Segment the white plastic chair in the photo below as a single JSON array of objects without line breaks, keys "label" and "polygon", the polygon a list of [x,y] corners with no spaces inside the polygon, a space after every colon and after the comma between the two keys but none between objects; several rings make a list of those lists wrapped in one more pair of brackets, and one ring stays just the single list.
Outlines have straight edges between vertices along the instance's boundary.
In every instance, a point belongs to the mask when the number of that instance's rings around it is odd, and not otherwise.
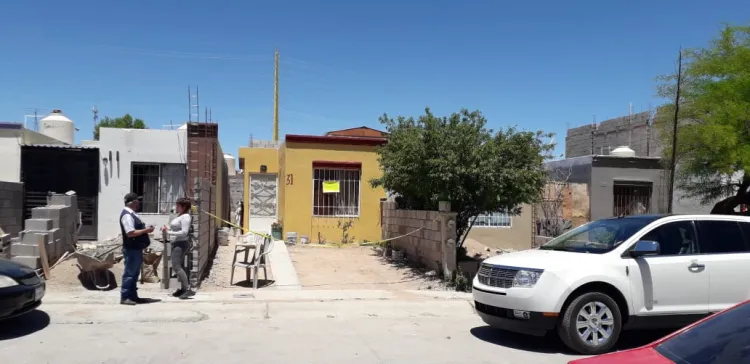
[{"label": "white plastic chair", "polygon": [[[269,237],[265,237],[254,233],[249,233],[242,236],[240,241],[236,243],[232,265],[232,271],[230,275],[230,285],[232,285],[234,273],[237,268],[242,268],[246,269],[246,280],[252,279],[248,274],[252,273],[253,289],[257,290],[259,268],[262,268],[264,273],[264,279],[268,279],[267,271],[266,267],[267,263],[266,256],[272,249],[273,240]],[[244,260],[238,262],[236,256],[241,253],[244,253]],[[253,253],[251,258],[249,253],[252,249]]]}]

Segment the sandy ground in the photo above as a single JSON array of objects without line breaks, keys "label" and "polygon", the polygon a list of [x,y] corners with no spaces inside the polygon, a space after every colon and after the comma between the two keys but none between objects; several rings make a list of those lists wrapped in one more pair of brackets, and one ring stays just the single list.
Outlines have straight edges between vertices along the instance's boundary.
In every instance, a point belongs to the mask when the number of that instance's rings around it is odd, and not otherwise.
[{"label": "sandy ground", "polygon": [[370,247],[355,246],[351,247],[322,247],[301,245],[289,246],[289,250],[301,284],[304,289],[376,289],[399,290],[430,289],[442,289],[443,285],[439,280],[426,276],[424,272],[401,264],[394,264],[382,258]]},{"label": "sandy ground", "polygon": [[[59,291],[75,291],[83,289],[95,290],[95,289],[90,283],[90,279],[84,279],[78,266],[77,259],[74,257],[62,262],[51,270],[51,279],[47,280],[48,289]],[[108,289],[119,289],[121,282],[124,268],[124,264],[121,260],[113,266],[108,272],[110,285]],[[159,283],[139,283],[139,287],[145,289],[156,289],[160,287]],[[97,284],[104,285],[107,280],[103,273],[97,276]],[[159,265],[157,274],[161,274],[161,265]]]},{"label": "sandy ground", "polygon": [[[237,268],[234,273],[233,283],[230,286],[230,278],[231,278],[233,254],[238,238],[234,236],[229,235],[229,246],[219,246],[212,266],[208,276],[203,282],[201,288],[203,290],[213,290],[230,288],[233,289],[246,289],[252,287],[252,281],[249,280],[249,273],[245,270]],[[269,276],[266,281],[261,269],[258,286],[259,288],[271,285],[273,282],[273,274],[270,265],[266,268]],[[238,254],[238,259],[244,259],[244,255]]]}]

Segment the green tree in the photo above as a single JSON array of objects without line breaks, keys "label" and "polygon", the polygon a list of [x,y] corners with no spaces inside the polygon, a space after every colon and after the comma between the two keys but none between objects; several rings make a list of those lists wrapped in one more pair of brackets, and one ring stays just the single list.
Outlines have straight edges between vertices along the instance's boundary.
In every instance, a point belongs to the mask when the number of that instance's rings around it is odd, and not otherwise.
[{"label": "green tree", "polygon": [[[680,108],[676,150],[677,171],[675,186],[686,192],[687,196],[697,198],[704,204],[714,204],[711,213],[720,214],[733,214],[736,207],[741,204],[750,204],[750,177],[745,172],[750,166],[750,67],[750,26],[726,26],[707,48],[690,49],[683,52],[684,63],[679,104]],[[675,103],[671,102],[660,108],[655,121],[660,128],[665,152],[672,150],[672,132]],[[660,77],[659,95],[667,99],[675,100],[676,84],[676,74]]]},{"label": "green tree", "polygon": [[105,117],[98,122],[94,127],[93,135],[95,140],[99,140],[100,130],[101,127],[114,128],[139,129],[145,129],[147,128],[144,121],[138,118],[134,118],[129,114],[125,114],[124,116],[115,118]]},{"label": "green tree", "polygon": [[436,117],[427,108],[425,114],[417,118],[400,117],[393,119],[384,114],[380,119],[389,134],[387,144],[378,150],[383,176],[370,182],[374,186],[380,186],[397,195],[396,200],[400,208],[419,210],[438,210],[438,201],[450,201],[453,212],[457,213],[456,228],[459,239],[457,246],[461,246],[477,215],[490,212],[520,213],[520,204],[538,202],[547,177],[543,163],[554,146],[541,140],[552,135],[539,132],[516,131],[513,127],[494,132],[486,127],[486,120],[479,111],[462,110],[447,117]]}]

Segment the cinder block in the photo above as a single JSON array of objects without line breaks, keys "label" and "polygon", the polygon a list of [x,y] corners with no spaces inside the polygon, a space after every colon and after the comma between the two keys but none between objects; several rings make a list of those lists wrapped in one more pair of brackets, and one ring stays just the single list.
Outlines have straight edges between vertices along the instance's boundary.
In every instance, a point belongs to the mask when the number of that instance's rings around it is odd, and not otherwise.
[{"label": "cinder block", "polygon": [[75,195],[70,196],[62,194],[56,194],[48,197],[48,205],[62,205],[74,207],[77,211],[78,206],[77,203],[77,196]]},{"label": "cinder block", "polygon": [[26,232],[23,236],[21,243],[24,244],[29,244],[38,245],[40,241],[45,244],[49,243],[50,239],[50,234],[45,232]]},{"label": "cinder block", "polygon": [[11,258],[12,261],[25,265],[33,269],[37,269],[41,267],[41,262],[40,257],[36,256],[15,256]]},{"label": "cinder block", "polygon": [[27,219],[25,222],[25,230],[36,231],[47,231],[53,229],[53,220],[49,219]]},{"label": "cinder block", "polygon": [[[22,243],[12,245],[12,252],[13,256],[40,256],[39,246],[35,245]],[[50,249],[47,249],[49,253]]]},{"label": "cinder block", "polygon": [[60,205],[56,206],[48,206],[33,208],[32,211],[32,219],[56,219],[64,221],[64,209],[70,208],[67,206],[63,206]]}]

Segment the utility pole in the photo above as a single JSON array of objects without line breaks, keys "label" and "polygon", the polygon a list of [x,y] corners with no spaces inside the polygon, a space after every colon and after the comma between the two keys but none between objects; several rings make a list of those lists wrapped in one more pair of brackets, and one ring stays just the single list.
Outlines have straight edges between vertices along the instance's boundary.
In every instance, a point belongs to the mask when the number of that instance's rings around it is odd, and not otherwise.
[{"label": "utility pole", "polygon": [[677,137],[680,97],[682,74],[682,57],[681,46],[680,48],[678,58],[678,66],[676,90],[675,101],[675,108],[672,135],[672,147],[670,165],[670,179],[668,201],[668,213],[672,214],[673,208],[674,188],[675,180],[676,158]]},{"label": "utility pole", "polygon": [[274,109],[273,132],[273,140],[278,142],[279,134],[279,88],[278,84],[279,66],[279,56],[278,49],[276,49],[275,54],[275,64],[274,87]]}]

